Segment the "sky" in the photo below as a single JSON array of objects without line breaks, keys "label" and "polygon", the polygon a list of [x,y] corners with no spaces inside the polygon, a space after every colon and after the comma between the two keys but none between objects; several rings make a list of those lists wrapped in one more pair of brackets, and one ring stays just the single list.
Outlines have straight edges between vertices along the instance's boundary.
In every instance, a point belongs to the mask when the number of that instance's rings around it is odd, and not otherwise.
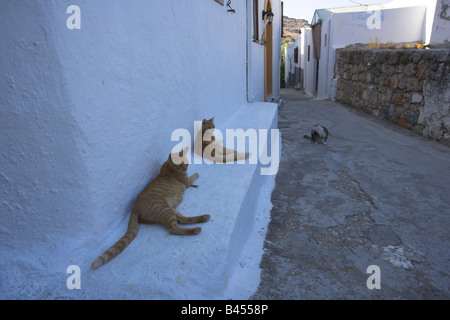
[{"label": "sky", "polygon": [[383,4],[393,1],[391,0],[282,0],[284,4],[284,15],[291,18],[304,19],[311,23],[313,16],[316,9],[330,8],[352,6],[357,6],[362,3],[363,4]]}]

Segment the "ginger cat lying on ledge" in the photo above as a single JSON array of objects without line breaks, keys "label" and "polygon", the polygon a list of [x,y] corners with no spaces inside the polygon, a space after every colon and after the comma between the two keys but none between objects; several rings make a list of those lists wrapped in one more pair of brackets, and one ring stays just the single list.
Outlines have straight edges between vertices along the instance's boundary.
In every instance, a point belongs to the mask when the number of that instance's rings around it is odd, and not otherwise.
[{"label": "ginger cat lying on ledge", "polygon": [[171,234],[180,235],[191,235],[201,233],[201,227],[189,228],[180,228],[177,223],[186,224],[207,222],[210,218],[208,214],[192,217],[186,217],[174,210],[182,201],[185,190],[190,186],[197,187],[192,183],[200,176],[196,172],[192,176],[188,177],[187,172],[188,164],[188,160],[186,156],[189,147],[185,147],[179,154],[170,154],[168,159],[162,166],[158,175],[141,193],[137,198],[132,210],[130,217],[127,231],[123,237],[94,261],[91,266],[92,270],[98,268],[111,260],[123,251],[134,239],[137,235],[139,227],[139,223],[148,224],[161,223],[167,228]]},{"label": "ginger cat lying on ledge", "polygon": [[224,162],[228,162],[246,159],[252,155],[249,153],[244,153],[223,147],[222,141],[217,141],[213,133],[215,128],[214,121],[214,117],[208,120],[204,119],[203,118],[202,125],[201,139],[202,143],[202,156],[213,161],[220,163]]}]

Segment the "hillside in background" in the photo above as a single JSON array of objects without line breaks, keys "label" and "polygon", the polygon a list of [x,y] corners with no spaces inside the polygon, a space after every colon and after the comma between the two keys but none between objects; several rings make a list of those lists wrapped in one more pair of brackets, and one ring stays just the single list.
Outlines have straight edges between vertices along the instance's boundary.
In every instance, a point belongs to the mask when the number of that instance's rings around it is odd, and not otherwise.
[{"label": "hillside in background", "polygon": [[283,38],[288,40],[290,42],[294,42],[296,37],[300,32],[300,31],[305,25],[309,25],[307,20],[301,19],[290,18],[286,16],[283,16]]}]

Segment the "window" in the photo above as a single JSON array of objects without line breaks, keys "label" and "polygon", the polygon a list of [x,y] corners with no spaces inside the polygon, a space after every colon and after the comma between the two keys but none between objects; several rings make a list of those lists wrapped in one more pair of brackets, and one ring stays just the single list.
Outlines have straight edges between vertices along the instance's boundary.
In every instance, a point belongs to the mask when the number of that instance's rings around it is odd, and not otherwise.
[{"label": "window", "polygon": [[308,45],[308,49],[307,52],[308,50],[307,56],[307,60],[309,63],[310,59],[310,45]]},{"label": "window", "polygon": [[253,0],[253,41],[255,42],[259,42],[259,23],[258,4],[258,0]]},{"label": "window", "polygon": [[297,64],[298,64],[298,60],[299,52],[298,47],[295,47],[294,50],[294,63]]}]

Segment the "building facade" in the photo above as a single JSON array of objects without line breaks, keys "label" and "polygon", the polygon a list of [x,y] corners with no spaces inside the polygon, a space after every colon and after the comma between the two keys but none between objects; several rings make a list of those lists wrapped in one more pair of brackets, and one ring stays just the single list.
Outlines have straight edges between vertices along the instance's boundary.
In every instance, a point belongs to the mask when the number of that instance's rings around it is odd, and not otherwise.
[{"label": "building facade", "polygon": [[[34,297],[35,292],[42,289],[29,286],[31,277],[49,282],[69,265],[89,257],[103,237],[127,218],[134,200],[143,187],[156,175],[175,143],[171,141],[171,133],[179,127],[193,131],[193,122],[215,117],[217,127],[221,126],[240,109],[252,102],[275,101],[279,98],[279,79],[281,31],[281,0],[216,1],[142,0],[76,1],[44,0],[0,1],[0,93],[2,151],[0,157],[1,228],[0,237],[0,284],[3,297]],[[269,15],[263,16],[262,10],[273,13],[273,22],[268,23]]]},{"label": "building facade", "polygon": [[[320,99],[333,99],[333,82],[336,50],[351,45],[386,43],[396,44],[418,42],[436,45],[448,43],[448,19],[442,18],[448,16],[445,9],[449,7],[444,0],[433,1],[415,0],[411,1],[397,0],[387,4],[324,9],[317,9],[311,23],[311,33],[307,31],[300,35],[294,46],[304,47],[312,44],[311,48],[312,62],[308,61],[314,69],[309,73],[296,78],[302,78],[303,88],[307,93]],[[295,69],[286,59],[286,70],[293,68],[295,75]],[[308,69],[301,66],[304,62],[300,59],[300,69]]]}]

